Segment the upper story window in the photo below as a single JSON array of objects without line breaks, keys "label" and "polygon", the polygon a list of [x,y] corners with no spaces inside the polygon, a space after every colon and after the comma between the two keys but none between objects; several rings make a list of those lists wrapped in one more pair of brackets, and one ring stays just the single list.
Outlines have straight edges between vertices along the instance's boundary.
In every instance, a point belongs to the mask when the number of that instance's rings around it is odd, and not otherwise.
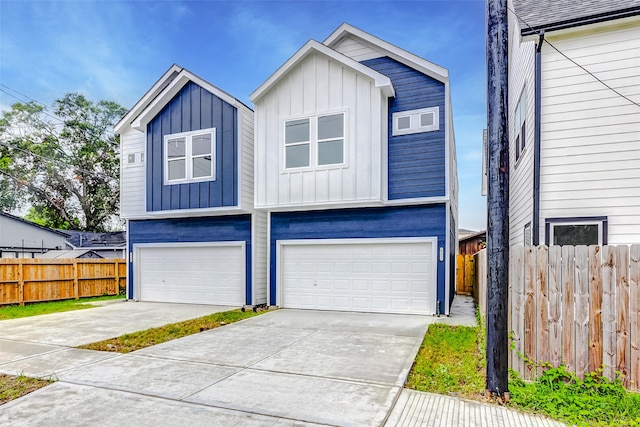
[{"label": "upper story window", "polygon": [[410,110],[393,113],[392,117],[393,125],[392,136],[434,131],[439,130],[439,107],[431,107],[422,109]]},{"label": "upper story window", "polygon": [[607,217],[587,217],[585,218],[549,218],[545,220],[546,230],[547,244],[552,245],[603,245],[607,244],[607,230],[608,222]]},{"label": "upper story window", "polygon": [[345,113],[339,113],[285,121],[284,159],[285,169],[338,165],[344,164],[345,136]]},{"label": "upper story window", "polygon": [[215,141],[216,135],[215,128],[209,129],[166,135],[164,139],[164,144],[165,184],[169,184],[189,182],[194,182],[215,179]]},{"label": "upper story window", "polygon": [[526,125],[525,127],[526,117],[526,99],[525,90],[523,89],[515,109],[514,118],[514,133],[516,159],[517,161],[524,150],[526,139],[525,135]]},{"label": "upper story window", "polygon": [[126,167],[142,166],[144,163],[144,152],[131,152],[133,153],[128,153],[123,156],[125,168]]}]

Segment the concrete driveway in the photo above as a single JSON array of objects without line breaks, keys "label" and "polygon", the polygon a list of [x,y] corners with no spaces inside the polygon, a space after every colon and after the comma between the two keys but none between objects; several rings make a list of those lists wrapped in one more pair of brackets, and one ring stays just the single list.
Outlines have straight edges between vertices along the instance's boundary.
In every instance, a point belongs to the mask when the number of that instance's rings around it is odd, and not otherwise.
[{"label": "concrete driveway", "polygon": [[[31,355],[5,362],[0,346],[0,372],[13,373],[42,373],[53,368],[59,381],[38,391],[0,407],[0,425],[155,426],[243,425],[254,426],[294,425],[374,426],[383,424],[398,395],[428,325],[435,320],[431,317],[289,310],[278,310],[257,317],[125,355],[69,349]],[[82,362],[64,366],[64,360],[55,361],[56,352],[76,351],[75,359]],[[52,345],[41,341],[31,342],[22,331],[20,338],[25,345]],[[0,325],[0,337],[6,341],[14,338],[4,330],[4,320]],[[125,303],[134,310],[140,303]],[[77,313],[94,312],[101,309],[93,309]],[[74,325],[68,325],[70,334]]]}]

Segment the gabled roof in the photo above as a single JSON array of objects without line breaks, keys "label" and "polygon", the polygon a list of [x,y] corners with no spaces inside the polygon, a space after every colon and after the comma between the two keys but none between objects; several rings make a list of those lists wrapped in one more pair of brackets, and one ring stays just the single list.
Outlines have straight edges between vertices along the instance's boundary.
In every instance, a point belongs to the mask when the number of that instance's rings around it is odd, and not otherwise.
[{"label": "gabled roof", "polygon": [[447,83],[449,78],[448,70],[436,64],[426,60],[418,56],[346,23],[344,23],[339,27],[322,43],[332,49],[346,37],[351,37],[372,48],[384,54],[380,56],[387,56],[415,69],[443,83]]},{"label": "gabled roof", "polygon": [[148,92],[133,107],[114,128],[115,132],[119,133],[122,128],[128,124],[133,128],[144,131],[147,123],[153,119],[180,90],[190,81],[198,85],[224,101],[236,107],[242,106],[251,109],[234,97],[184,68],[174,64]]},{"label": "gabled roof", "polygon": [[28,220],[0,211],[0,216],[6,217],[34,227],[46,231],[56,234],[66,238],[69,234],[61,231],[49,228]]},{"label": "gabled roof", "polygon": [[371,78],[375,83],[376,87],[381,88],[384,94],[389,97],[394,96],[395,92],[390,79],[386,76],[334,50],[314,40],[310,40],[290,58],[274,73],[250,95],[251,101],[255,103],[259,98],[282,78],[291,68],[295,66],[303,60],[309,55],[315,52],[327,56],[336,61]]},{"label": "gabled roof", "polygon": [[538,34],[541,30],[550,31],[564,29],[613,20],[633,16],[640,15],[640,2],[636,0],[584,0],[580,1],[570,0],[513,0],[513,5],[518,18],[523,36]]}]

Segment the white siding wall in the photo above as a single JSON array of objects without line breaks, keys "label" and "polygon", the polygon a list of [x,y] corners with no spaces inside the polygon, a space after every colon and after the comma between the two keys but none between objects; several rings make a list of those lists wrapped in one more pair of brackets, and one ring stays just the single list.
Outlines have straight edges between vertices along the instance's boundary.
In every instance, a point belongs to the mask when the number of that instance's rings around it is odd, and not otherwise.
[{"label": "white siding wall", "polygon": [[[312,53],[295,68],[291,69],[283,79],[259,100],[256,106],[256,207],[306,206],[321,204],[380,201],[382,197],[382,136],[380,132],[383,113],[383,105],[386,101],[371,79],[320,54]],[[346,112],[346,166],[329,169],[310,170],[295,172],[285,172],[283,166],[283,124],[285,119],[340,111]]]},{"label": "white siding wall", "polygon": [[[509,53],[509,104],[508,108],[509,114],[510,184],[509,229],[511,245],[524,243],[524,226],[533,220],[534,135],[535,105],[535,43],[531,41],[521,43],[520,30],[512,15],[509,13],[509,32],[510,36]],[[515,138],[516,134],[514,115],[517,103],[524,88],[526,94],[525,149],[516,162]]]},{"label": "white siding wall", "polygon": [[268,269],[267,264],[268,261],[267,256],[268,243],[267,232],[267,212],[257,212],[253,214],[253,243],[254,245],[253,274],[254,304],[261,304],[267,303],[267,273]]},{"label": "white siding wall", "polygon": [[[541,156],[541,227],[546,217],[607,216],[609,221],[609,244],[640,243],[640,108],[611,91],[545,44],[543,51],[542,77]],[[605,28],[550,40],[558,49],[621,93],[640,103],[640,26],[637,20],[635,25]]]},{"label": "white siding wall", "polygon": [[379,52],[374,49],[351,37],[346,37],[337,44],[338,45],[333,46],[333,49],[359,62],[369,59],[377,58],[382,56]]},{"label": "white siding wall", "polygon": [[127,155],[135,153],[138,159],[139,154],[145,152],[145,133],[127,127],[120,136],[121,140],[121,169],[120,192],[120,214],[123,219],[127,219],[133,217],[140,217],[146,214],[146,195],[145,182],[146,154],[144,163],[137,163],[133,166],[127,166]]},{"label": "white siding wall", "polygon": [[242,159],[241,169],[239,172],[241,183],[241,197],[240,204],[242,208],[249,211],[253,211],[254,193],[254,125],[254,113],[248,108],[242,105],[238,107],[240,134],[240,139],[239,143]]}]

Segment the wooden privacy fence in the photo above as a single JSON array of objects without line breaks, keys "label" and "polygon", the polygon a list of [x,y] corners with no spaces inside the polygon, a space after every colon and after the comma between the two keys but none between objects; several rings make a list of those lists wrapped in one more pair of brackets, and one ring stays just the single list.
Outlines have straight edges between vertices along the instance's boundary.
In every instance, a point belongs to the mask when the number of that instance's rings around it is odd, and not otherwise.
[{"label": "wooden privacy fence", "polygon": [[544,368],[539,362],[547,362],[555,368],[561,364],[582,378],[585,373],[602,371],[602,376],[612,379],[621,374],[625,387],[640,391],[640,245],[622,246],[537,246],[513,246],[510,253],[509,306],[509,329],[512,333],[511,367],[526,379],[534,379]]},{"label": "wooden privacy fence", "polygon": [[0,305],[9,304],[49,301],[84,297],[108,295],[117,295],[126,282],[126,263],[124,259],[0,259]]},{"label": "wooden privacy fence", "polygon": [[476,281],[475,266],[475,255],[468,255],[458,254],[456,257],[456,294],[471,295]]}]

